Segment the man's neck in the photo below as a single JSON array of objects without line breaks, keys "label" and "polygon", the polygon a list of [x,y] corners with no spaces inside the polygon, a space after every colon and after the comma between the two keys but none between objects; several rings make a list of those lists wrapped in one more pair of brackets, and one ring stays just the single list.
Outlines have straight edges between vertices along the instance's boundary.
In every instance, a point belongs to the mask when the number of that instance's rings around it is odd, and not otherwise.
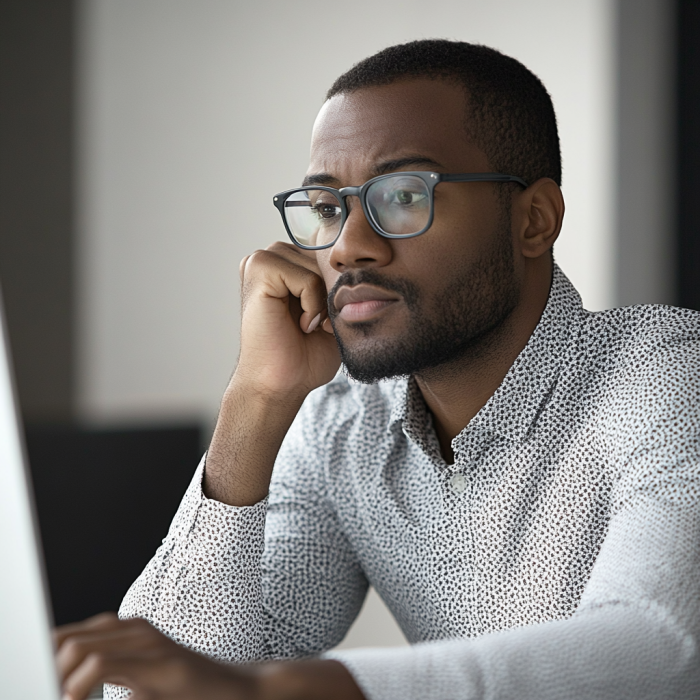
[{"label": "man's neck", "polygon": [[443,457],[449,465],[455,461],[451,443],[486,403],[498,388],[515,360],[527,343],[538,323],[546,305],[551,284],[551,262],[549,274],[542,274],[543,270],[527,270],[532,279],[525,279],[518,305],[503,323],[482,339],[467,358],[461,358],[453,363],[422,372],[414,378],[434,419],[435,428]]}]

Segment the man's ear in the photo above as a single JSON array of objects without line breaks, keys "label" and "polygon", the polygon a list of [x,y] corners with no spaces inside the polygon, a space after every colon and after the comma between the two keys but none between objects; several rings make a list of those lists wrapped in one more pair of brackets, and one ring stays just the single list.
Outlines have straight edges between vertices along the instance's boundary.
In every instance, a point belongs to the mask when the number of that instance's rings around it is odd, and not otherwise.
[{"label": "man's ear", "polygon": [[518,236],[518,243],[523,256],[529,258],[537,258],[551,249],[561,229],[565,208],[563,197],[559,186],[551,178],[541,178],[532,184],[525,190],[517,195],[513,203],[513,217],[514,229]]}]

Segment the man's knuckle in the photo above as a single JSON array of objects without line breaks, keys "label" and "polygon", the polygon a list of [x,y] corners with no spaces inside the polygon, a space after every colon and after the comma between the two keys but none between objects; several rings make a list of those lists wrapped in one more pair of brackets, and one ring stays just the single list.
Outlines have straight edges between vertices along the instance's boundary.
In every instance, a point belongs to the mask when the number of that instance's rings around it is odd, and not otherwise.
[{"label": "man's knuckle", "polygon": [[66,663],[72,663],[80,657],[80,649],[76,646],[76,642],[73,638],[69,638],[62,643],[60,650],[60,658]]},{"label": "man's knuckle", "polygon": [[250,254],[247,259],[246,268],[255,268],[264,265],[269,264],[271,256],[270,251],[259,249]]},{"label": "man's knuckle", "polygon": [[106,671],[108,664],[108,657],[103,651],[93,651],[88,654],[85,660],[85,662],[90,672],[98,675]]},{"label": "man's knuckle", "polygon": [[94,616],[93,619],[96,622],[101,624],[108,623],[112,623],[118,620],[118,615],[113,612],[103,612]]},{"label": "man's knuckle", "polygon": [[93,629],[103,629],[113,627],[117,624],[119,624],[119,619],[117,614],[113,612],[103,612],[88,618],[83,624],[82,622],[83,627]]},{"label": "man's knuckle", "polygon": [[65,653],[72,658],[85,655],[89,648],[88,642],[78,637],[69,638],[64,644],[63,647]]},{"label": "man's knuckle", "polygon": [[265,251],[285,252],[289,251],[289,244],[284,243],[280,241],[275,241],[266,247]]}]

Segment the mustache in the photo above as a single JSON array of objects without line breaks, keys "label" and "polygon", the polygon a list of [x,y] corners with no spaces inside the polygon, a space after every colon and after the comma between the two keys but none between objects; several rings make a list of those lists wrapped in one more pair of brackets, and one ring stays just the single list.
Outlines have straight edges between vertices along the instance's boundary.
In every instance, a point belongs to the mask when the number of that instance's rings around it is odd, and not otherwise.
[{"label": "mustache", "polygon": [[416,307],[420,295],[417,285],[409,280],[398,278],[390,278],[385,276],[373,269],[367,268],[366,269],[354,270],[342,273],[336,281],[328,295],[327,301],[329,317],[334,318],[337,314],[335,307],[335,298],[339,289],[344,286],[355,286],[359,284],[368,284],[400,294],[409,308]]}]

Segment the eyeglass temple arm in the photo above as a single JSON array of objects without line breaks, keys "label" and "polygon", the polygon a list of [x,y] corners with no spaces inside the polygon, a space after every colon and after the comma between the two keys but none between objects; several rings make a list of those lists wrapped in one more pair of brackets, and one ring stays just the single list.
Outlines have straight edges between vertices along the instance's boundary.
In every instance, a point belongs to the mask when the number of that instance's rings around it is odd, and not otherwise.
[{"label": "eyeglass temple arm", "polygon": [[498,173],[472,173],[468,174],[439,174],[441,182],[465,182],[474,181],[497,182],[514,182],[526,188],[529,186],[524,180],[516,176],[506,175]]}]

